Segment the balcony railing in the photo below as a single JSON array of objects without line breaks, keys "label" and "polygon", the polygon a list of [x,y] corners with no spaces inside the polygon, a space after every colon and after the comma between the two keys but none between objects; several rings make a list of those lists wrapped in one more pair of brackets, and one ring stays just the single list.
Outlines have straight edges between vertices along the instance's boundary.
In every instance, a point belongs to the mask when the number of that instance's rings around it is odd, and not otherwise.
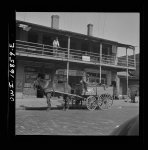
[{"label": "balcony railing", "polygon": [[[67,48],[63,48],[61,47],[57,49],[54,49],[53,46],[43,44],[28,42],[24,41],[16,40],[16,52],[22,52],[27,54],[31,54],[38,55],[47,56],[57,58],[61,58],[66,60],[69,59],[69,61],[86,61],[94,63],[100,63],[100,55],[97,53],[88,52],[80,50],[70,49],[69,56],[68,58],[68,50]],[[117,66],[127,66],[127,64],[126,57],[119,57],[115,58],[115,56],[110,55],[106,55],[102,54],[101,64],[105,64]],[[128,67],[134,67],[134,59],[128,58]]]}]

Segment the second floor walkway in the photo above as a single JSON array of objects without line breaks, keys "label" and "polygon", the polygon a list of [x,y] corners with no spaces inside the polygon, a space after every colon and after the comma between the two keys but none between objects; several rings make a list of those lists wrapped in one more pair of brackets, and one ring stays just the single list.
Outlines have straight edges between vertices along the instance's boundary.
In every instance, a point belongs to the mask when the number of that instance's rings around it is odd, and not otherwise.
[{"label": "second floor walkway", "polygon": [[[119,68],[119,67],[124,68],[122,67],[127,68],[127,62],[126,57],[118,57],[111,55],[104,55],[102,54],[100,58],[100,54],[96,53],[79,50],[71,49],[69,49],[69,53],[67,48],[61,48],[63,47],[57,48],[53,48],[52,46],[48,45],[41,44],[37,43],[33,43],[24,41],[16,40],[16,55],[23,54],[31,55],[35,55],[37,57],[44,56],[49,59],[56,59],[65,61],[76,62],[92,64],[96,64],[106,66],[113,66]],[[135,66],[134,59],[128,57],[128,68],[131,69],[135,69]]]}]

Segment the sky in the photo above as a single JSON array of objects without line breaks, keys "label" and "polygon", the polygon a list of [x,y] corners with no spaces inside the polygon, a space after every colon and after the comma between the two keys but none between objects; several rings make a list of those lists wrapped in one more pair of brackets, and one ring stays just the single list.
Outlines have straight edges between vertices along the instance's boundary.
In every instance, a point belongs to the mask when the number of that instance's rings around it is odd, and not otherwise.
[{"label": "sky", "polygon": [[[138,13],[99,13],[101,12],[96,13],[92,12],[82,13],[83,12],[77,13],[65,12],[16,12],[16,19],[37,24],[46,26],[51,27],[51,16],[54,15],[59,15],[59,29],[64,30],[70,31],[78,33],[87,34],[87,24],[91,23],[92,25],[93,23],[93,36],[110,40],[125,44],[136,46],[135,48],[135,52],[138,53],[140,52],[139,45],[140,24],[140,14]],[[125,49],[122,51],[118,51],[120,56],[125,55],[126,52]],[[134,54],[132,50],[131,49],[128,53],[129,55]]]}]

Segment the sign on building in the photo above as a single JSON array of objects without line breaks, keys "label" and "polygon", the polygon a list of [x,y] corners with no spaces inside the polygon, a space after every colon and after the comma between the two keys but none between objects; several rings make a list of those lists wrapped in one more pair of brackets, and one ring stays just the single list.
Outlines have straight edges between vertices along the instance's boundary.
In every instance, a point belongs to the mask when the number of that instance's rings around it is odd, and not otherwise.
[{"label": "sign on building", "polygon": [[82,60],[85,61],[90,61],[90,56],[82,56]]},{"label": "sign on building", "polygon": [[[83,71],[75,70],[69,70],[69,76],[82,76],[83,75]],[[61,75],[67,75],[67,70],[65,69],[58,69],[56,72],[56,74]]]}]

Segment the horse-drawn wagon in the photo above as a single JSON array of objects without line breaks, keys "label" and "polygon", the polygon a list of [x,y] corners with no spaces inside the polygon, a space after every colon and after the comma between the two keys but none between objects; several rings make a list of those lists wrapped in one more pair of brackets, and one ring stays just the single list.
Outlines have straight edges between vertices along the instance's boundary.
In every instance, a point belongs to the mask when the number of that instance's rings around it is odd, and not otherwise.
[{"label": "horse-drawn wagon", "polygon": [[41,85],[41,82],[39,83],[41,86],[47,99],[47,103],[49,110],[51,107],[51,98],[53,97],[57,97],[61,96],[63,97],[64,105],[64,109],[68,109],[70,105],[78,105],[82,106],[84,103],[89,110],[94,110],[97,108],[104,109],[102,110],[110,108],[113,103],[113,86],[107,86],[103,84],[91,84],[87,83],[87,89],[86,91],[82,85],[83,84],[76,84],[72,89],[68,83],[66,82],[61,85],[61,88],[59,88],[60,84],[56,85],[53,81],[48,81],[50,82],[45,82],[45,83]]}]

